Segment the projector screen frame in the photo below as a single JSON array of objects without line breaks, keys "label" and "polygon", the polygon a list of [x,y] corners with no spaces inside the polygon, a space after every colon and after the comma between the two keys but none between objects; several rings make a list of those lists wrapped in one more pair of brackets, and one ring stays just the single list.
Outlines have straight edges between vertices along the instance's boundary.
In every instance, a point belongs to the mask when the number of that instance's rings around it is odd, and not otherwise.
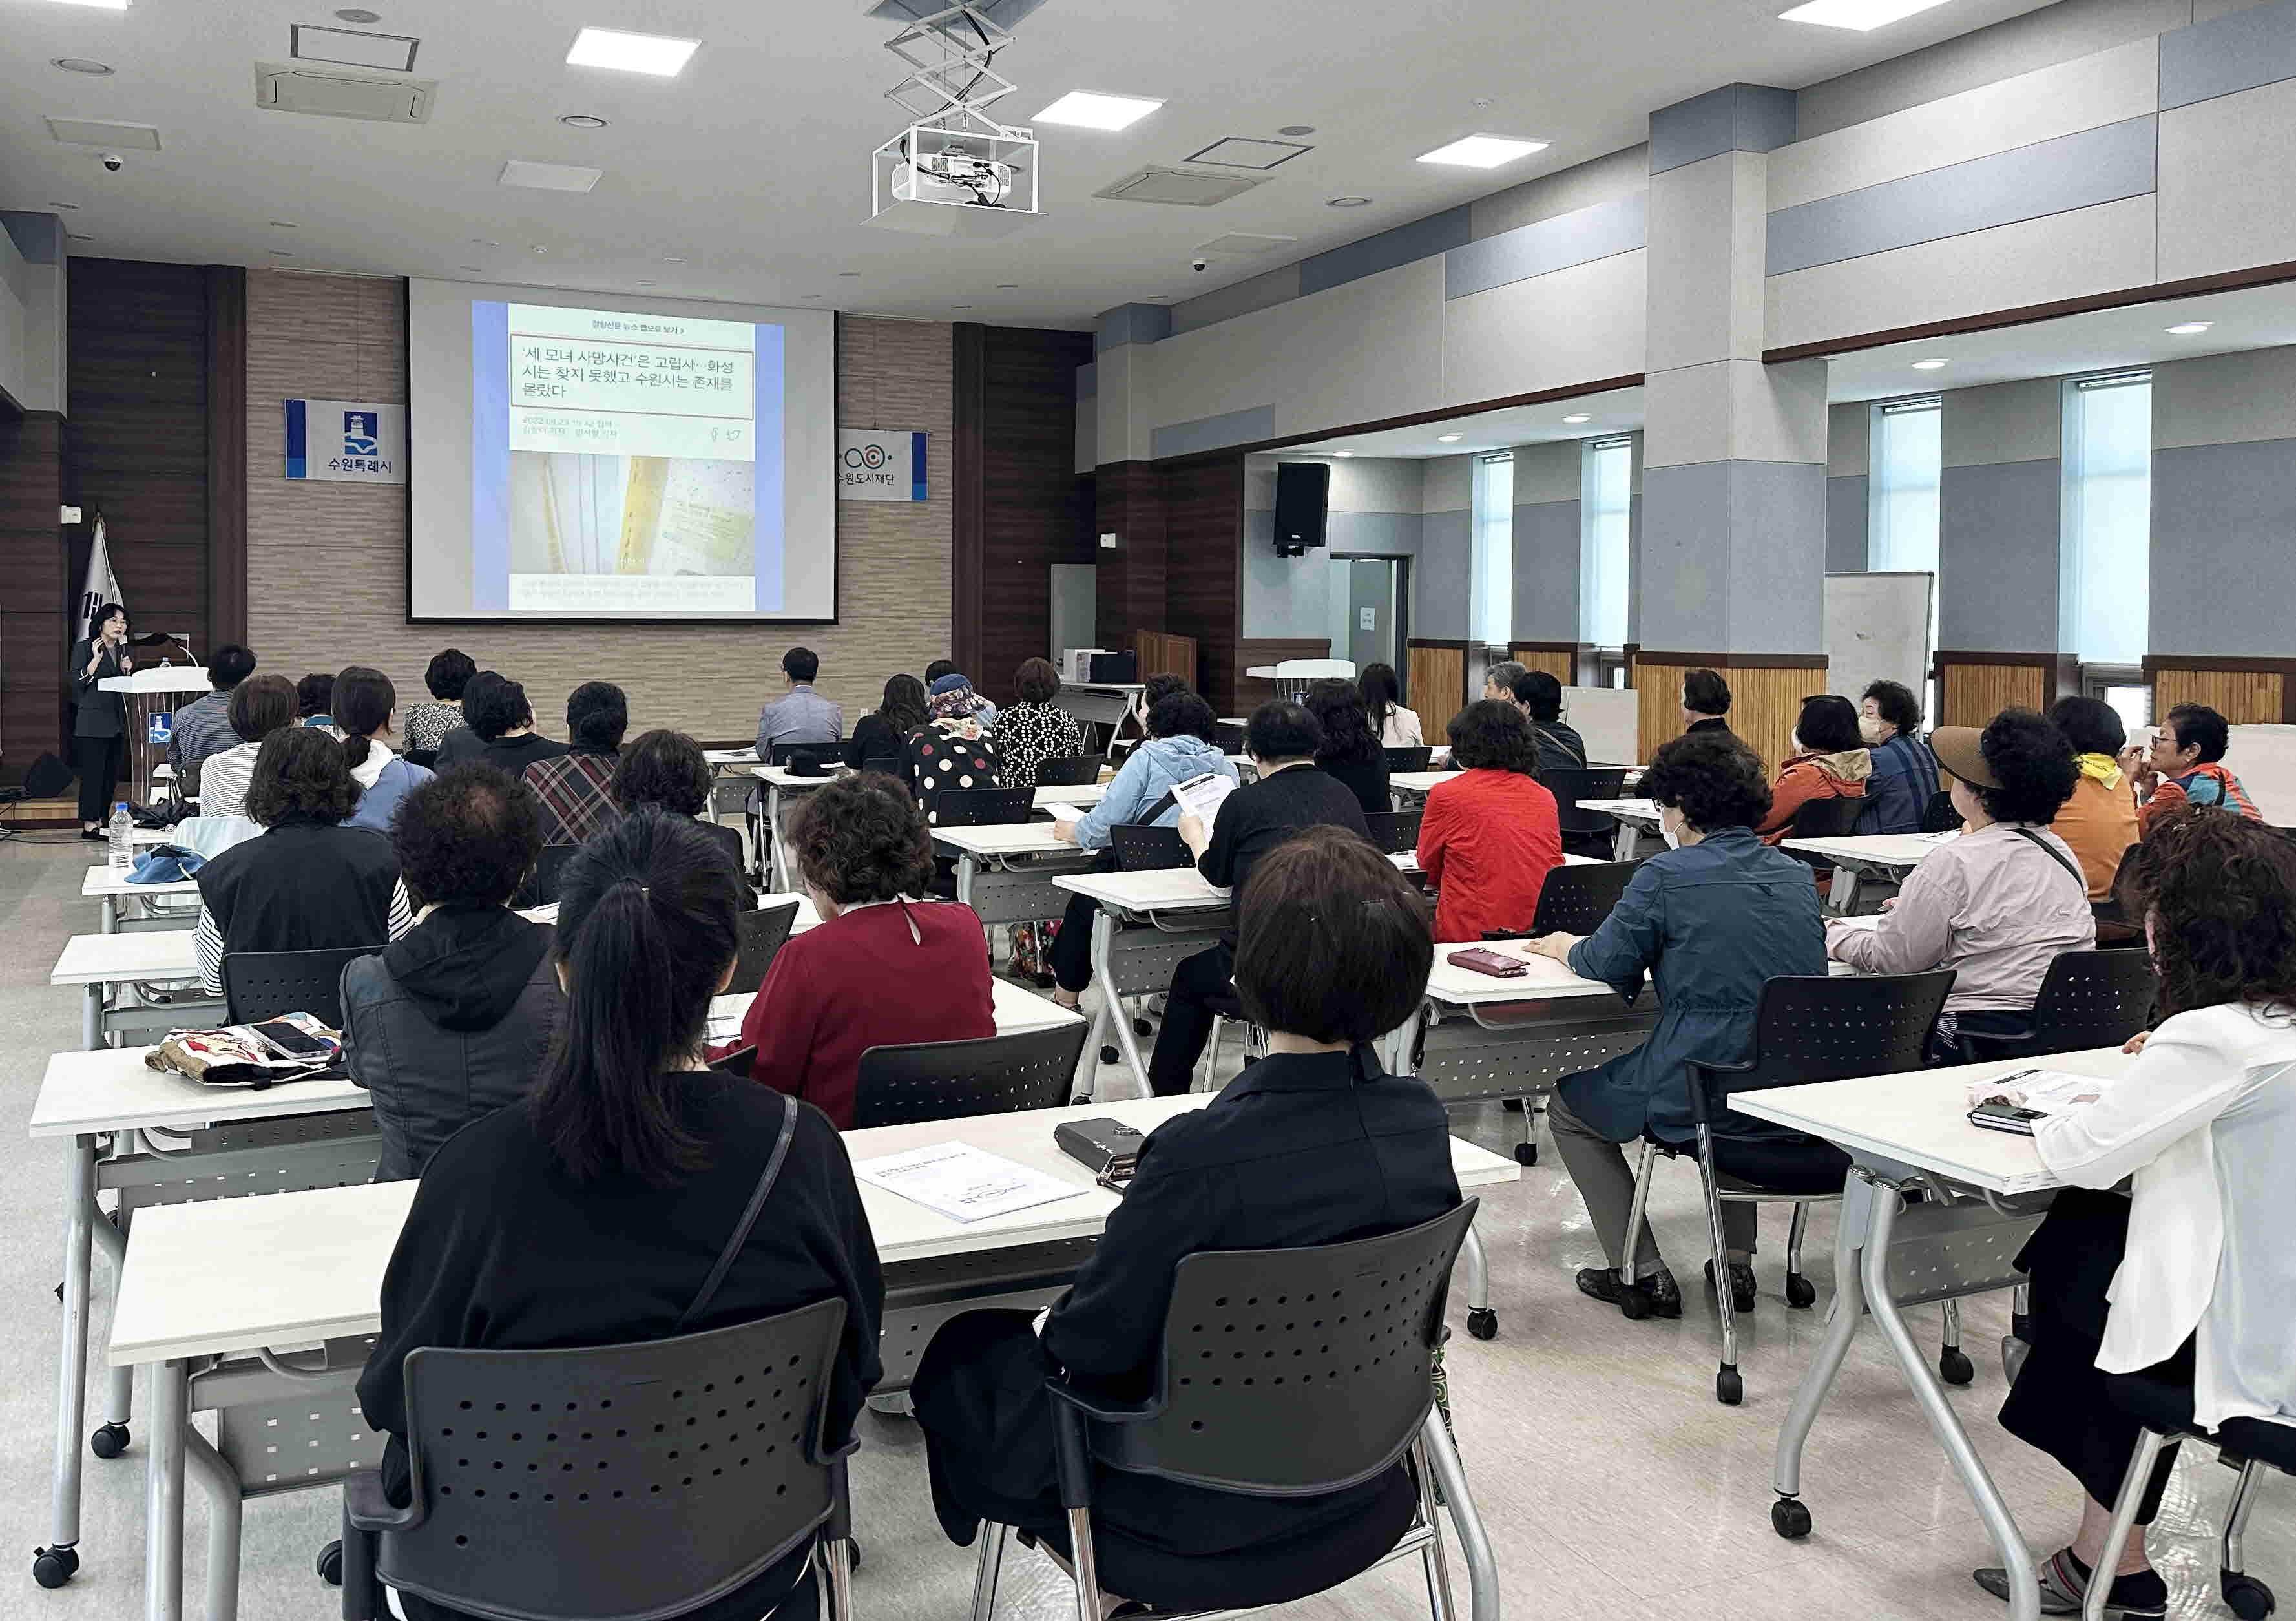
[{"label": "projector screen frame", "polygon": [[[406,454],[408,475],[403,487],[403,623],[406,626],[468,625],[595,628],[626,626],[700,626],[767,628],[776,626],[837,626],[841,625],[843,548],[837,541],[842,507],[832,484],[830,510],[832,546],[830,613],[825,617],[772,617],[689,614],[664,617],[511,614],[415,615],[414,609],[415,457],[414,454],[413,289],[418,278],[450,287],[466,286],[549,293],[578,298],[642,299],[646,302],[707,307],[718,305],[738,309],[781,309],[786,307],[731,304],[724,300],[678,299],[535,283],[464,282],[440,277],[400,276],[403,370],[409,416]],[[839,397],[842,312],[789,310],[792,314],[829,316],[829,399],[832,419]],[[837,435],[833,421],[829,439],[833,449]]]}]

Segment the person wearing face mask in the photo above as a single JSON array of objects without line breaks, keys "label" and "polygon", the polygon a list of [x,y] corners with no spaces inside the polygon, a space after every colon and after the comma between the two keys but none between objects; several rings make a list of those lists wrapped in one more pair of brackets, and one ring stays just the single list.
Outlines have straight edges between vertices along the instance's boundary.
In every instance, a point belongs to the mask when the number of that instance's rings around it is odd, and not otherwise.
[{"label": "person wearing face mask", "polygon": [[1829,798],[1864,799],[1872,770],[1868,750],[1861,745],[1857,715],[1845,698],[1823,693],[1804,699],[1792,737],[1792,749],[1772,786],[1772,809],[1757,829],[1768,844],[1778,845],[1792,833],[1798,813],[1807,803]]},{"label": "person wearing face mask", "polygon": [[1915,694],[1904,684],[1885,679],[1868,684],[1860,698],[1858,727],[1868,751],[1871,774],[1866,782],[1866,803],[1854,829],[1857,836],[1919,832],[1929,801],[1939,790],[1940,775],[1936,758],[1917,733],[1924,716]]},{"label": "person wearing face mask", "polygon": [[[1667,852],[1644,861],[1604,923],[1590,937],[1553,934],[1530,941],[1530,948],[1631,996],[1648,973],[1660,998],[1660,1015],[1648,1039],[1633,1052],[1560,1081],[1548,1115],[1556,1142],[1610,1264],[1577,1273],[1580,1292],[1648,1316],[1679,1317],[1682,1296],[1645,1224],[1630,1257],[1624,1251],[1635,1178],[1620,1146],[1652,1132],[1671,1144],[1693,1140],[1688,1062],[1737,1063],[1751,1056],[1761,987],[1770,977],[1825,974],[1825,935],[1808,869],[1755,834],[1772,801],[1759,758],[1726,730],[1687,733],[1656,750],[1642,786],[1659,808]],[[1818,1141],[1726,1109],[1714,1120],[1716,1165],[1725,1184],[1786,1191],[1839,1189],[1847,1159]],[[1756,1207],[1735,1202],[1722,1207],[1730,1284],[1736,1310],[1753,1310]]]}]

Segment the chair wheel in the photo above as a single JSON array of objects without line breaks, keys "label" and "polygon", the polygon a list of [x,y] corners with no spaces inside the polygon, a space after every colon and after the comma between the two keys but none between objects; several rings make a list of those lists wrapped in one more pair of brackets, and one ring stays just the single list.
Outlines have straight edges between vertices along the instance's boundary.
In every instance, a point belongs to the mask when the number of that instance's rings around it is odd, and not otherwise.
[{"label": "chair wheel", "polygon": [[315,1570],[320,1580],[330,1586],[341,1587],[343,1576],[343,1545],[340,1540],[329,1542],[315,1558]]},{"label": "chair wheel", "polygon": [[2271,1589],[2262,1582],[2244,1574],[2225,1573],[2221,1578],[2222,1593],[2226,1603],[2242,1621],[2263,1621],[2274,1612],[2276,1601]]},{"label": "chair wheel", "polygon": [[1103,1045],[1099,1051],[1099,1063],[1111,1065],[1120,1062],[1120,1055],[1118,1049],[1112,1045]]},{"label": "chair wheel", "polygon": [[89,1441],[90,1449],[97,1458],[108,1460],[117,1458],[127,1449],[130,1438],[129,1429],[125,1423],[108,1422],[93,1432]]},{"label": "chair wheel", "polygon": [[1774,1529],[1781,1537],[1790,1540],[1798,1540],[1807,1537],[1812,1530],[1812,1518],[1807,1507],[1797,1497],[1781,1496],[1772,1504],[1771,1516]]},{"label": "chair wheel", "polygon": [[1938,1365],[1940,1377],[1946,1383],[1958,1387],[1972,1384],[1974,1377],[1974,1367],[1970,1358],[1958,1348],[1948,1348],[1941,1351]]},{"label": "chair wheel", "polygon": [[1480,1340],[1491,1340],[1496,1338],[1497,1330],[1496,1312],[1490,1308],[1470,1309],[1467,1317],[1467,1329],[1471,1336]]},{"label": "chair wheel", "polygon": [[1146,1037],[1153,1034],[1153,1027],[1145,1018],[1136,1018],[1131,1021],[1135,1036]]},{"label": "chair wheel", "polygon": [[1716,1379],[1716,1394],[1718,1401],[1723,1404],[1735,1406],[1742,1404],[1743,1386],[1740,1372],[1734,1367],[1725,1364],[1718,1369]]},{"label": "chair wheel", "polygon": [[37,1549],[33,1563],[33,1573],[36,1583],[44,1589],[59,1589],[70,1581],[78,1568],[79,1560],[75,1547],[64,1547]]},{"label": "chair wheel", "polygon": [[1518,1144],[1513,1149],[1513,1157],[1519,1165],[1529,1167],[1536,1166],[1538,1159],[1538,1146],[1536,1142],[1526,1142]]},{"label": "chair wheel", "polygon": [[1814,1305],[1816,1296],[1815,1286],[1805,1277],[1800,1274],[1790,1274],[1785,1281],[1784,1298],[1787,1305],[1797,1309],[1807,1309]]}]

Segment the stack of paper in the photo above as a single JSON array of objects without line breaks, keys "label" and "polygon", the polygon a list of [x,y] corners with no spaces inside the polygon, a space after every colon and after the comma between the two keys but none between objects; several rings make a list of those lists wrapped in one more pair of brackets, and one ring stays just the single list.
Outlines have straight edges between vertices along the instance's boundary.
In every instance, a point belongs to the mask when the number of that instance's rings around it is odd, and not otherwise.
[{"label": "stack of paper", "polygon": [[853,1169],[860,1181],[898,1194],[958,1222],[972,1223],[1072,1197],[1086,1191],[1052,1175],[956,1142],[945,1142],[855,1164]]}]

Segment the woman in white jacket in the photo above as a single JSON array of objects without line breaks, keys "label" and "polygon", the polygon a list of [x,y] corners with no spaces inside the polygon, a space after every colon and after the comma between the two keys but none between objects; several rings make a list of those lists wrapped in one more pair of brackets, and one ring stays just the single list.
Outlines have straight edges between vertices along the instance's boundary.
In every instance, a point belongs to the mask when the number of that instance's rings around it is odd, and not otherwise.
[{"label": "woman in white jacket", "polygon": [[[2234,1416],[2296,1424],[2296,1247],[2287,1240],[2296,1213],[2296,840],[2223,810],[2201,809],[2161,824],[2144,844],[2136,882],[2160,979],[2164,1023],[2130,1044],[2138,1060],[2095,1100],[2038,1123],[2034,1140],[2044,1165],[2067,1184],[2018,1262],[2031,1279],[2031,1350],[2000,1413],[2004,1427],[2062,1463],[2086,1492],[2079,1535],[2040,1567],[2045,1615],[2079,1610],[2140,1428],[2103,1397],[2107,1375],[2133,1373],[2192,1389],[2195,1421],[2208,1429]],[[2108,1610],[2134,1617],[2165,1614],[2166,1584],[2149,1565],[2140,1535],[2113,1571]],[[2136,1517],[2140,1527],[2153,1519],[2175,1448],[2163,1453]],[[2005,1598],[2006,1578],[1995,1568],[1975,1573],[1980,1584]]]}]

